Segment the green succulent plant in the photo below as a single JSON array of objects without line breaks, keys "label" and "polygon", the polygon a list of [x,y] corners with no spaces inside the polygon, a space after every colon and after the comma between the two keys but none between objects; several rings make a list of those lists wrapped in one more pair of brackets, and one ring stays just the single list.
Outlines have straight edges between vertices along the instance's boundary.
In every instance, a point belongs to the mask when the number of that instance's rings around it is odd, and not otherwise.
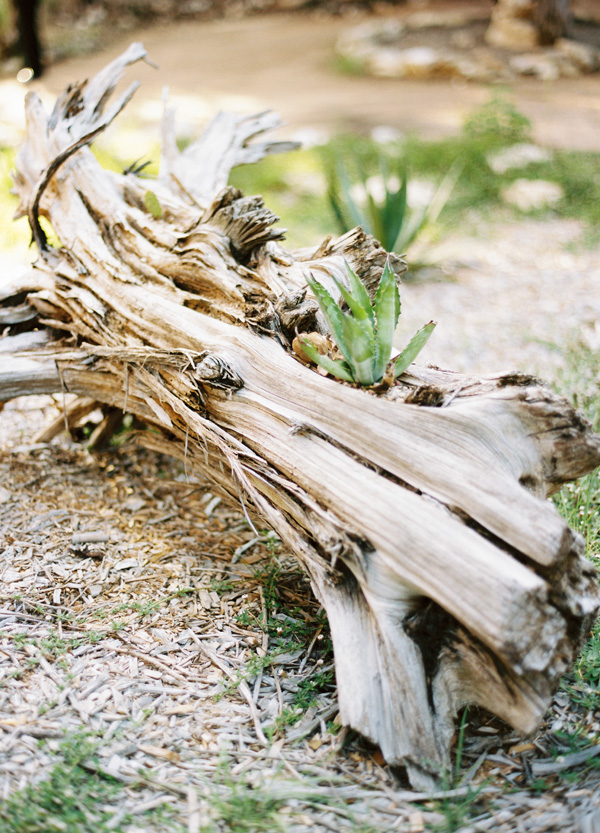
[{"label": "green succulent plant", "polygon": [[[419,208],[412,208],[407,204],[408,178],[402,159],[391,159],[384,154],[380,154],[378,160],[379,177],[371,177],[358,165],[352,165],[350,158],[342,156],[326,171],[328,183],[328,200],[341,233],[347,232],[357,225],[376,238],[387,251],[406,253],[427,225],[434,223],[448,200],[463,167],[461,162],[454,163],[427,204]],[[371,186],[373,178],[381,182],[382,193],[376,194]],[[364,203],[354,194],[356,185],[364,196]]]},{"label": "green succulent plant", "polygon": [[306,338],[302,342],[302,349],[310,359],[333,376],[348,382],[365,386],[374,386],[386,381],[391,382],[405,371],[416,358],[427,342],[436,325],[432,321],[415,334],[401,353],[392,358],[393,338],[400,313],[400,299],[397,284],[388,259],[384,268],[373,304],[364,285],[346,262],[346,267],[349,279],[350,291],[334,278],[337,287],[349,310],[344,312],[325,288],[311,275],[307,280],[325,318],[342,359],[322,355]]}]

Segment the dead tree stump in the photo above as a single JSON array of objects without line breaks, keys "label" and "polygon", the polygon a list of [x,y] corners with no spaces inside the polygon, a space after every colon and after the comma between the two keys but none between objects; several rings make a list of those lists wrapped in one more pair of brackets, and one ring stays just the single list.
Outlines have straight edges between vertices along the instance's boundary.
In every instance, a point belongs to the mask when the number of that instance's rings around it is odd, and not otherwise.
[{"label": "dead tree stump", "polygon": [[[525,734],[534,730],[588,632],[599,605],[597,575],[584,556],[584,542],[559,516],[546,495],[600,464],[600,441],[579,414],[535,379],[518,375],[479,379],[415,365],[387,393],[378,395],[324,376],[297,360],[290,346],[295,334],[325,328],[305,280],[309,270],[335,291],[332,277],[345,281],[345,258],[372,294],[387,256],[378,243],[358,229],[309,251],[289,252],[279,246],[275,218],[258,197],[246,197],[226,183],[231,168],[290,146],[250,140],[278,124],[272,113],[250,118],[220,113],[197,142],[178,152],[171,113],[165,114],[160,177],[151,183],[130,170],[120,175],[101,169],[88,146],[130,99],[132,87],[108,110],[108,100],[125,67],[145,56],[142,46],[136,44],[89,83],[69,87],[48,117],[35,93],[27,95],[27,137],[18,157],[15,188],[39,249],[39,262],[21,281],[0,289],[3,361],[0,365],[0,399],[63,389],[78,395],[67,420],[99,403],[106,407],[108,431],[114,409],[130,412],[155,430],[141,433],[143,444],[186,459],[187,470],[210,477],[215,489],[275,530],[299,558],[328,614],[333,638],[341,719],[380,745],[387,761],[405,765],[414,786],[429,787],[447,768],[456,710],[471,702],[485,707]],[[62,244],[50,247],[38,220],[45,216]],[[393,267],[400,276],[405,263],[393,257]]]}]

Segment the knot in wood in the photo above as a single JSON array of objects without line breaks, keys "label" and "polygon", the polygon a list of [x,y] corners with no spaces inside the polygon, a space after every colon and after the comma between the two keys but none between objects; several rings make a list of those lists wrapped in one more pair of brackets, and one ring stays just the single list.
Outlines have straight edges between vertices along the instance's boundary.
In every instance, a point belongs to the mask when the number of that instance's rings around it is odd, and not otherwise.
[{"label": "knot in wood", "polygon": [[192,374],[195,379],[202,383],[207,384],[213,387],[228,390],[236,390],[241,388],[244,384],[243,380],[235,370],[220,356],[213,354],[206,354],[196,366]]}]

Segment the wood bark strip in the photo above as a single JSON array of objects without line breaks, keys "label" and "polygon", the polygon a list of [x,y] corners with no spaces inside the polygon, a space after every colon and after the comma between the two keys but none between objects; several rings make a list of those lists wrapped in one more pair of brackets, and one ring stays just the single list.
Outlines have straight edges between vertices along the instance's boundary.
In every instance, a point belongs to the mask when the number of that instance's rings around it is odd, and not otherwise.
[{"label": "wood bark strip", "polygon": [[[306,569],[331,621],[341,718],[379,744],[387,761],[404,764],[415,787],[429,787],[447,770],[455,712],[466,703],[480,703],[525,733],[534,729],[589,630],[599,604],[598,582],[581,540],[560,517],[545,496],[600,463],[600,442],[582,417],[535,379],[518,375],[473,379],[446,371],[413,366],[384,396],[342,384],[297,361],[290,344],[297,332],[327,331],[304,279],[309,269],[335,293],[334,278],[345,281],[345,258],[373,294],[387,254],[359,229],[311,250],[290,253],[281,247],[274,217],[261,201],[226,186],[230,168],[290,146],[250,140],[278,123],[272,113],[250,118],[220,114],[200,139],[180,154],[174,140],[173,113],[164,118],[162,172],[156,181],[101,170],[87,145],[127,103],[132,87],[104,114],[123,69],[146,54],[137,44],[88,84],[70,87],[48,118],[35,94],[27,96],[27,138],[19,154],[15,182],[22,214],[28,215],[40,254],[35,270],[0,294],[1,313],[10,333],[0,343],[11,358],[0,365],[0,400],[35,392],[69,391],[84,400],[70,405],[73,416],[98,403],[129,412],[159,431],[140,433],[141,443],[184,459],[187,471],[210,477],[217,491],[278,532]],[[45,215],[63,246],[49,246],[37,215]],[[110,410],[100,432],[109,431],[116,411]],[[398,257],[391,260],[398,277],[406,267]]]}]

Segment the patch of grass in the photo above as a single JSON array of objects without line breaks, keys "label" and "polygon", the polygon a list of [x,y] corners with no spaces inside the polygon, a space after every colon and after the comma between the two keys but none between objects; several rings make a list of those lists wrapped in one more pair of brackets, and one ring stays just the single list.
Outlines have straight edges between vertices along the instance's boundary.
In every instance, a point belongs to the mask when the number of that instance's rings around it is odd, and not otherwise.
[{"label": "patch of grass", "polygon": [[26,645],[32,645],[37,648],[41,655],[48,661],[55,661],[70,651],[87,641],[86,638],[75,637],[67,639],[61,637],[56,633],[51,633],[46,636],[40,637],[34,637],[24,633],[17,633],[12,636],[13,643],[16,648],[22,648]]},{"label": "patch of grass", "polygon": [[234,582],[229,579],[216,578],[212,578],[209,585],[210,589],[220,595],[230,592],[235,588]]},{"label": "patch of grass", "polygon": [[600,695],[600,623],[597,623],[592,633],[591,637],[578,658],[575,670],[576,677],[583,681],[591,688],[595,690],[596,696],[589,705],[597,708]]},{"label": "patch of grass", "polygon": [[[516,143],[531,141],[531,126],[525,116],[518,112],[506,94],[497,95],[470,115],[459,134],[431,142],[412,135],[383,147],[366,136],[354,134],[338,135],[323,146],[265,159],[258,163],[237,169],[232,173],[231,182],[248,194],[262,194],[266,204],[281,217],[282,226],[290,228],[287,244],[291,247],[316,244],[336,227],[336,218],[327,199],[325,173],[335,171],[338,159],[351,159],[365,180],[380,174],[382,152],[396,166],[407,172],[408,180],[423,179],[438,184],[455,164],[460,166],[461,173],[429,236],[448,232],[480,215],[508,220],[522,214],[502,202],[501,191],[517,178],[547,179],[559,184],[564,189],[564,197],[554,208],[535,211],[534,216],[578,219],[586,226],[586,243],[595,244],[600,238],[600,153],[556,150],[550,162],[538,162],[500,174],[494,172],[486,160],[490,154]],[[322,181],[321,187],[307,190],[308,183],[318,182],[318,175]]]},{"label": "patch of grass", "polygon": [[215,702],[219,701],[225,696],[229,695],[237,689],[241,683],[252,681],[267,667],[272,663],[280,651],[266,653],[263,657],[253,653],[245,664],[243,668],[236,672],[235,677],[224,683],[222,688],[213,698]]},{"label": "patch of grass", "polygon": [[[590,421],[595,431],[600,432],[600,387],[598,375],[600,364],[600,351],[591,350],[586,344],[574,344],[565,354],[565,366],[556,381],[555,386],[558,392],[567,397]],[[554,502],[563,518],[587,540],[587,557],[600,569],[600,468],[574,483],[567,484],[554,498]],[[563,686],[573,701],[588,708],[597,708],[600,696],[600,622],[597,622],[575,665],[573,673],[565,678]]]},{"label": "patch of grass", "polygon": [[310,708],[317,700],[319,695],[325,691],[330,691],[335,684],[335,675],[332,668],[327,670],[314,672],[311,676],[300,681],[298,685],[298,690],[293,699],[294,706],[303,710]]},{"label": "patch of grass", "polygon": [[474,139],[481,139],[494,142],[501,146],[531,140],[531,122],[521,113],[517,110],[509,95],[504,91],[500,90],[495,92],[489,100],[474,110],[464,122],[462,131],[464,136]]},{"label": "patch of grass", "polygon": [[271,796],[264,785],[251,786],[243,780],[235,779],[229,774],[227,764],[223,763],[218,767],[215,777],[207,788],[208,795],[205,804],[210,820],[201,827],[201,833],[215,833],[224,829],[230,833],[275,833],[286,829],[279,813],[284,804],[283,800]]},{"label": "patch of grass", "polygon": [[[591,350],[587,345],[580,343],[572,346],[565,354],[565,364],[555,383],[556,390],[568,400],[587,417],[596,432],[600,432],[600,385],[598,375],[600,364],[600,351]],[[600,567],[600,470],[596,470],[575,482],[567,485],[555,496],[554,501],[559,511],[568,523],[586,539],[588,557]]]},{"label": "patch of grass", "polygon": [[279,776],[259,778],[252,776],[247,780],[231,777],[228,762],[224,761],[219,764],[215,775],[202,791],[202,807],[205,819],[200,829],[202,833],[277,833],[296,829],[297,824],[312,826],[313,822],[303,815],[307,809],[317,811],[313,816],[314,822],[318,825],[320,815],[331,811],[336,815],[339,833],[376,833],[377,828],[364,820],[366,814],[353,813],[351,809],[352,801],[345,801],[336,797],[335,788],[330,784],[331,794],[326,795],[313,777],[306,775],[300,780],[283,779]]},{"label": "patch of grass", "polygon": [[[56,763],[45,778],[14,794],[0,806],[0,833],[107,833],[111,830],[122,830],[132,819],[131,815],[124,815],[119,823],[114,825],[119,800],[126,797],[122,784],[98,770],[96,754],[98,742],[88,734],[77,734],[66,739],[60,746]],[[169,814],[158,810],[151,810],[136,816],[136,820],[163,831],[181,829]],[[158,821],[161,827],[154,827],[153,821]]]},{"label": "patch of grass", "polygon": [[279,736],[287,727],[295,725],[302,718],[303,712],[301,708],[285,707],[274,719],[263,727],[266,736],[269,740],[273,740]]},{"label": "patch of grass", "polygon": [[[490,153],[519,142],[531,141],[531,126],[525,117],[518,112],[506,94],[497,94],[468,117],[460,134],[429,142],[414,135],[382,146],[366,136],[357,134],[339,135],[323,146],[268,157],[259,162],[233,169],[229,181],[248,195],[261,194],[267,206],[281,218],[280,226],[289,229],[285,246],[292,248],[316,245],[336,228],[336,218],[327,198],[327,172],[334,171],[339,158],[352,159],[366,180],[380,173],[382,154],[408,174],[409,181],[421,178],[438,184],[455,164],[460,166],[461,174],[434,227],[428,227],[428,238],[464,225],[475,215],[493,215],[508,219],[520,213],[501,202],[500,191],[518,177],[550,179],[564,189],[564,198],[551,209],[538,211],[536,216],[554,216],[581,220],[586,228],[586,243],[596,244],[600,238],[600,154],[591,152],[555,151],[552,161],[536,163],[500,175],[493,172],[486,159]],[[17,203],[10,193],[9,171],[13,167],[15,152],[5,148],[0,155],[0,250],[17,252],[27,258],[30,235],[27,221],[22,219],[16,223],[11,222]],[[102,143],[92,149],[102,166],[120,172],[132,164],[132,159],[124,159],[109,145]],[[142,172],[152,178],[157,172],[158,150],[150,147],[151,162]]]},{"label": "patch of grass", "polygon": [[[456,795],[442,798],[432,802],[433,809],[444,818],[440,821],[429,824],[426,828],[436,833],[453,833],[460,830],[471,820],[482,812],[482,802],[481,791],[487,780],[475,786],[468,785],[466,792],[462,795]],[[441,780],[443,789],[449,791],[461,787],[463,759],[463,750],[466,731],[468,725],[467,718],[469,710],[467,706],[462,713],[457,739],[454,764],[450,772],[444,773]]]},{"label": "patch of grass", "polygon": [[[92,618],[98,620],[104,620],[111,618],[111,631],[120,630],[128,625],[125,621],[112,617],[128,612],[137,614],[140,619],[155,613],[162,607],[175,599],[196,593],[196,589],[192,587],[183,587],[165,596],[141,602],[134,600],[129,601],[110,607],[106,607],[95,610],[86,616],[84,621],[88,621]],[[97,638],[102,638],[103,632],[100,631],[91,633],[97,633]]]},{"label": "patch of grass", "polygon": [[[307,611],[305,593],[308,592],[306,576],[298,569],[284,568],[276,556],[280,543],[276,536],[266,540],[272,556],[269,562],[254,572],[254,579],[262,590],[266,615],[266,632],[269,637],[269,650],[264,656],[253,652],[245,664],[238,670],[234,679],[224,682],[222,689],[214,696],[217,700],[232,692],[243,682],[252,683],[258,674],[272,666],[281,654],[306,649],[311,645],[311,660],[315,660],[318,666],[332,661],[332,648],[326,616],[323,610]],[[315,671],[298,682],[298,688],[290,708],[285,709],[269,728],[268,734],[272,736],[285,726],[295,723],[306,709],[313,705],[320,693],[329,689],[334,681],[333,670]],[[263,613],[257,610],[242,609],[236,616],[236,621],[244,627],[263,629],[264,623]]]},{"label": "patch of grass", "polygon": [[230,183],[248,195],[262,195],[268,208],[281,218],[280,225],[288,229],[285,245],[289,248],[317,245],[324,236],[330,233],[334,227],[330,209],[325,198],[326,186],[318,153],[315,149],[306,149],[267,158],[255,164],[242,166],[233,170],[230,176]]},{"label": "patch of grass", "polygon": [[600,242],[600,177],[599,154],[594,152],[572,151],[555,151],[552,161],[536,163],[535,172],[537,178],[550,180],[557,183],[563,188],[564,196],[554,211],[560,216],[580,220],[586,224],[592,232],[587,241],[590,245]]},{"label": "patch of grass", "polygon": [[557,747],[553,751],[554,757],[572,754],[587,749],[590,745],[590,741],[589,726],[581,724],[567,730],[558,730],[554,732],[552,738]]},{"label": "patch of grass", "polygon": [[271,646],[280,650],[291,651],[307,647],[314,641],[313,654],[314,658],[331,656],[332,648],[326,614],[322,608],[307,610],[304,591],[308,592],[306,575],[298,568],[284,571],[277,558],[272,558],[269,563],[254,575],[262,586],[267,616],[267,630]]},{"label": "patch of grass", "polygon": [[447,798],[434,802],[435,811],[443,816],[442,820],[426,827],[434,833],[454,833],[463,829],[472,818],[481,812],[480,798],[478,789],[474,788],[462,796]]}]

